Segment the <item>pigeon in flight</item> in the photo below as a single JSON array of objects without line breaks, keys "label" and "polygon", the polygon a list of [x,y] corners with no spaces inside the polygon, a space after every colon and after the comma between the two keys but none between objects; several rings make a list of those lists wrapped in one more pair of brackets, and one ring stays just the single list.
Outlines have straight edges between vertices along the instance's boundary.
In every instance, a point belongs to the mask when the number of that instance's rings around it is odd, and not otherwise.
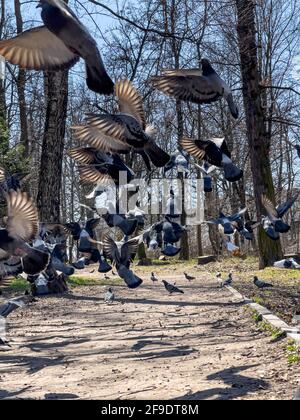
[{"label": "pigeon in flight", "polygon": [[185,275],[186,280],[191,281],[195,280],[196,278],[187,274],[188,273],[184,272],[184,277]]},{"label": "pigeon in flight", "polygon": [[[262,195],[262,203],[265,208],[267,212],[267,216],[264,220],[266,228],[269,221],[271,225],[268,227],[274,228],[275,232],[275,237],[277,237],[276,233],[286,233],[290,231],[290,226],[281,220],[284,216],[290,209],[294,204],[299,197],[300,193],[298,193],[289,199],[283,204],[275,208],[274,204],[266,196]],[[266,234],[270,233],[269,236],[273,239],[275,239],[272,234],[269,230],[265,228]]]},{"label": "pigeon in flight", "polygon": [[82,142],[90,144],[94,148],[102,152],[121,153],[127,153],[133,151],[140,154],[144,160],[148,170],[151,170],[150,160],[155,167],[163,167],[170,161],[170,156],[159,147],[155,142],[154,137],[155,131],[153,127],[147,126],[141,97],[130,81],[119,81],[116,85],[115,91],[119,104],[119,114],[113,114],[91,115],[87,117],[86,126],[81,126],[73,127],[75,137]]},{"label": "pigeon in flight", "polygon": [[177,150],[175,154],[171,155],[169,162],[165,165],[164,170],[164,174],[165,174],[172,170],[176,170],[177,174],[179,172],[189,173],[189,156],[182,150]]},{"label": "pigeon in flight", "polygon": [[33,297],[29,295],[25,295],[20,297],[12,299],[1,305],[0,306],[0,314],[3,318],[7,318],[12,312],[19,308],[25,307],[24,306],[29,303],[33,301]]},{"label": "pigeon in flight", "polygon": [[265,290],[263,289],[272,288],[274,287],[271,283],[267,283],[261,280],[260,281],[256,275],[254,278],[254,285],[260,289]]},{"label": "pigeon in flight", "polygon": [[115,299],[115,296],[111,287],[110,286],[105,294],[104,301],[104,302],[110,305],[111,303],[112,305]]},{"label": "pigeon in flight", "polygon": [[294,148],[297,152],[298,157],[300,158],[300,145],[296,144],[298,145],[296,145],[289,141],[287,141],[288,144]]},{"label": "pigeon in flight", "polygon": [[169,293],[170,294],[177,293],[184,294],[184,292],[175,286],[171,284],[164,280],[162,280],[163,283],[165,288]]},{"label": "pigeon in flight", "polygon": [[134,179],[135,175],[133,171],[127,166],[125,164],[119,155],[103,153],[93,148],[88,147],[86,148],[82,148],[72,149],[68,151],[68,155],[73,159],[80,164],[79,169],[79,173],[82,181],[104,186],[109,186],[113,182],[118,186],[120,182],[120,173],[122,173],[122,182],[124,181],[124,177],[126,173],[126,183],[130,183]]},{"label": "pigeon in flight", "polygon": [[140,237],[134,238],[128,241],[125,236],[123,241],[119,242],[115,242],[110,236],[109,234],[105,234],[103,240],[103,247],[105,255],[115,264],[117,271],[119,275],[125,282],[129,288],[134,289],[138,287],[142,284],[143,280],[134,274],[130,268],[131,263],[134,259],[137,252],[140,241]]},{"label": "pigeon in flight", "polygon": [[25,69],[40,70],[56,70],[69,68],[76,64],[80,58],[84,58],[86,66],[87,86],[96,93],[108,95],[113,94],[114,88],[114,84],[106,71],[99,51],[96,42],[88,31],[79,20],[67,4],[61,0],[40,0],[37,7],[41,8],[41,16],[45,26],[40,26],[26,31],[11,39],[0,41],[0,54],[8,61]]},{"label": "pigeon in flight", "polygon": [[4,191],[8,193],[11,189],[12,190],[18,191],[24,183],[25,182],[27,181],[30,176],[30,174],[22,174],[16,173],[18,174],[11,175],[4,169],[0,166],[0,188]]},{"label": "pigeon in flight", "polygon": [[151,81],[155,88],[170,96],[175,98],[175,99],[198,104],[208,104],[218,101],[222,96],[227,101],[231,114],[237,120],[239,116],[239,111],[237,105],[235,104],[232,92],[230,88],[215,71],[207,59],[203,59],[201,62],[202,69],[193,69],[165,70],[161,76],[152,77]]},{"label": "pigeon in flight", "polygon": [[12,256],[18,257],[22,258],[23,271],[28,274],[33,275],[42,272],[47,266],[49,262],[49,254],[35,249],[26,243],[32,240],[37,236],[39,228],[38,221],[38,215],[37,210],[33,202],[26,193],[20,191],[16,192],[12,190],[6,196],[7,205],[8,211],[7,224],[6,228],[0,229],[0,261],[6,261]]},{"label": "pigeon in flight", "polygon": [[184,137],[180,140],[180,144],[182,148],[196,159],[206,161],[210,164],[224,170],[225,179],[230,182],[235,182],[240,180],[243,176],[243,171],[236,166],[232,161],[230,152],[227,146],[226,140],[223,138],[214,138],[210,140],[196,140]]},{"label": "pigeon in flight", "polygon": [[78,247],[78,251],[82,253],[91,253],[93,249],[93,242],[95,239],[94,229],[97,227],[101,219],[90,219],[85,223],[81,223],[73,222],[64,224],[64,226],[73,237],[74,241],[79,241]]},{"label": "pigeon in flight", "polygon": [[234,222],[238,222],[241,218],[243,214],[247,211],[247,208],[243,209],[237,213],[231,216],[226,216],[225,214],[221,212],[218,219],[213,219],[206,222],[208,224],[218,225],[222,226],[225,235],[230,235],[234,234],[235,228]]}]

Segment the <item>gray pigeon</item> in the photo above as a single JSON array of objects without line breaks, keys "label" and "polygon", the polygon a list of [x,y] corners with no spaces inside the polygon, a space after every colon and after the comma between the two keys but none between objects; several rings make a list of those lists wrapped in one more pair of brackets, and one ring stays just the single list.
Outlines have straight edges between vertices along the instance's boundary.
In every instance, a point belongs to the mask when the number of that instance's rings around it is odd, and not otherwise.
[{"label": "gray pigeon", "polygon": [[208,60],[204,59],[201,61],[202,71],[199,69],[190,69],[186,70],[182,69],[178,70],[165,70],[161,76],[152,77],[152,82],[155,88],[176,99],[199,104],[205,104],[215,102],[222,97],[224,97],[228,104],[231,113],[234,118],[237,119],[239,115],[238,108],[234,101],[231,89],[220,77],[215,71]]},{"label": "gray pigeon", "polygon": [[0,316],[6,318],[14,311],[19,308],[23,307],[30,302],[33,301],[33,297],[25,295],[14,299],[12,299],[1,305],[0,306]]},{"label": "gray pigeon", "polygon": [[6,60],[25,69],[44,70],[54,70],[72,67],[81,58],[85,59],[86,66],[87,84],[90,89],[100,94],[112,94],[114,89],[114,84],[108,75],[106,71],[99,51],[96,42],[84,26],[65,2],[61,0],[40,0],[37,7],[42,8],[41,16],[45,26],[37,27],[24,32],[12,39],[0,41],[0,55],[4,56]]},{"label": "gray pigeon", "polygon": [[153,271],[151,275],[151,280],[153,283],[158,282],[158,280]]},{"label": "gray pigeon", "polygon": [[6,261],[12,256],[23,258],[22,259],[23,272],[33,275],[41,272],[47,267],[49,260],[49,254],[33,248],[26,242],[34,239],[37,235],[39,231],[37,210],[33,202],[26,193],[19,191],[17,192],[12,190],[6,196],[8,212],[7,223],[7,227],[0,229],[0,261]]},{"label": "gray pigeon", "polygon": [[216,219],[210,220],[206,222],[207,224],[220,225],[222,226],[225,235],[232,235],[234,232],[236,227],[233,223],[241,220],[242,215],[247,211],[247,208],[244,208],[237,213],[231,216],[227,216],[223,213],[221,212],[218,219]]},{"label": "gray pigeon", "polygon": [[130,268],[131,263],[134,259],[137,252],[140,241],[139,237],[134,238],[128,241],[126,237],[123,241],[119,242],[115,242],[110,236],[109,234],[106,234],[103,239],[103,247],[105,255],[115,264],[117,271],[119,275],[125,282],[129,288],[134,289],[140,286],[144,281],[134,274]]},{"label": "gray pigeon", "polygon": [[254,278],[254,283],[257,288],[258,286],[258,288],[263,290],[267,288],[271,288],[275,287],[270,283],[267,283],[261,280],[260,281],[256,275]]},{"label": "gray pigeon", "polygon": [[171,284],[164,280],[162,280],[163,284],[164,284],[165,288],[170,294],[177,293],[184,294],[184,292],[175,286]]},{"label": "gray pigeon", "polygon": [[111,287],[107,289],[109,290],[105,293],[105,295],[104,302],[108,304],[112,304],[114,302],[115,296]]},{"label": "gray pigeon", "polygon": [[182,148],[196,159],[199,160],[203,160],[216,167],[223,169],[225,178],[227,180],[230,182],[235,182],[239,180],[243,177],[243,171],[234,164],[231,157],[231,153],[228,148],[225,138],[213,138],[210,140],[199,140],[191,139],[187,137],[183,137],[180,141],[180,144]]},{"label": "gray pigeon", "polygon": [[170,161],[170,156],[159,147],[155,142],[154,138],[155,130],[151,127],[146,125],[142,99],[140,95],[129,80],[124,80],[117,83],[115,88],[115,92],[118,99],[120,113],[116,114],[111,114],[91,115],[87,117],[87,124],[84,126],[77,126],[73,127],[75,137],[82,142],[90,144],[93,148],[106,153],[128,153],[132,151],[141,155],[144,160],[148,170],[151,170],[150,160],[157,167],[163,167]]},{"label": "gray pigeon", "polygon": [[232,285],[233,281],[233,278],[232,273],[229,273],[228,278],[229,279],[227,279],[222,283],[222,287],[228,286]]},{"label": "gray pigeon", "polygon": [[195,277],[191,276],[184,272],[184,277],[185,275],[186,280],[191,281],[197,279]]},{"label": "gray pigeon", "polygon": [[[300,193],[298,193],[289,199],[283,204],[275,208],[274,204],[264,194],[262,197],[262,203],[265,208],[267,212],[267,217],[265,223],[269,220],[271,225],[274,229],[276,233],[286,233],[290,231],[290,226],[281,220],[284,216],[290,209],[294,204],[299,197]],[[266,229],[264,230],[268,233]]]}]

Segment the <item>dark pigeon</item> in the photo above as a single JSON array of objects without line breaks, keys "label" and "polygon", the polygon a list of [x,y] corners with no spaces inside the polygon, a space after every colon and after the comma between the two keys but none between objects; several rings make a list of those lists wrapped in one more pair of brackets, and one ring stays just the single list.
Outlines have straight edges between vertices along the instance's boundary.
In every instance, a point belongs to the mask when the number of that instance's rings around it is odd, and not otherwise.
[{"label": "dark pigeon", "polygon": [[184,292],[175,286],[171,284],[164,280],[162,281],[164,285],[166,290],[171,294],[176,293],[184,294]]},{"label": "dark pigeon", "polygon": [[78,62],[81,57],[85,60],[86,68],[87,84],[90,89],[99,94],[113,94],[114,88],[114,84],[108,75],[106,71],[99,51],[96,42],[66,3],[61,0],[40,0],[37,7],[42,7],[41,16],[45,26],[37,27],[24,32],[12,39],[0,41],[0,55],[4,56],[6,60],[25,69],[44,70],[57,70],[71,67]]}]

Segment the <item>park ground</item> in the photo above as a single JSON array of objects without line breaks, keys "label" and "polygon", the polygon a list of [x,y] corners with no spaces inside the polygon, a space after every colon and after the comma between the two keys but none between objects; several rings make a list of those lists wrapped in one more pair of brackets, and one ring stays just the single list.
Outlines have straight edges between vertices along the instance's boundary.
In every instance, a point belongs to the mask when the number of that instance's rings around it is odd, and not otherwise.
[{"label": "park ground", "polygon": [[[241,293],[270,308],[290,324],[297,309],[300,277],[299,272],[268,269],[259,273],[260,278],[273,282],[275,287],[271,292],[258,292],[252,284],[253,275],[258,272],[257,261],[250,258],[245,261],[231,260],[211,264],[198,268],[193,261],[188,264],[161,263],[154,267],[135,267],[136,273],[144,279],[144,284],[135,291],[128,290],[121,281],[110,274],[111,280],[106,280],[91,268],[71,280],[70,293],[62,296],[40,298],[28,306],[13,313],[8,319],[8,339],[11,347],[0,347],[0,399],[173,399],[196,400],[210,399],[227,400],[249,399],[272,400],[293,399],[300,382],[300,353],[295,344],[264,323],[258,321],[256,314],[217,283],[215,273],[219,271],[226,275],[231,270],[234,275],[234,285]],[[153,285],[149,278],[152,270],[158,277],[174,283],[183,290],[184,294],[169,296],[161,282]],[[10,287],[5,288],[0,303],[11,296],[20,294],[24,284],[15,281]],[[103,300],[107,285],[112,285],[117,299],[113,305],[106,305]],[[197,278],[189,283],[183,276],[184,270]]]}]

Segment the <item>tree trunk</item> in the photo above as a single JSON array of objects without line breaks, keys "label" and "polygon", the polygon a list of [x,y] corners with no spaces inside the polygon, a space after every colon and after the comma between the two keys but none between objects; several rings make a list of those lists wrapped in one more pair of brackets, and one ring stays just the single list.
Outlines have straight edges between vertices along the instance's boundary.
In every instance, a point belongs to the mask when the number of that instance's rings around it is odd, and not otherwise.
[{"label": "tree trunk", "polygon": [[[27,157],[29,156],[29,150],[28,127],[27,119],[26,98],[25,92],[26,82],[26,71],[20,68],[18,71],[17,82],[18,102],[20,118],[20,142],[24,148],[24,156]],[[21,11],[20,0],[14,0],[16,21],[17,33],[19,34],[23,32],[23,21]]]},{"label": "tree trunk", "polygon": [[[243,96],[246,115],[247,131],[250,153],[252,172],[257,213],[259,220],[265,211],[262,205],[261,198],[262,194],[266,194],[272,201],[275,201],[275,194],[269,155],[270,149],[270,138],[267,133],[264,110],[262,106],[262,91],[260,85],[261,78],[258,66],[256,37],[255,16],[255,5],[253,0],[236,0],[237,11],[238,15],[238,28],[237,26],[240,55],[243,86]],[[260,268],[264,268],[271,265],[276,261],[282,258],[282,250],[281,243],[273,241],[266,235],[262,228],[259,228],[258,239],[259,244]]]},{"label": "tree trunk", "polygon": [[57,72],[46,72],[44,77],[46,98],[46,115],[44,135],[43,140],[37,202],[40,215],[40,220],[44,222],[59,222],[60,218],[60,201],[64,140],[66,123],[68,96],[68,71],[61,71]]}]

